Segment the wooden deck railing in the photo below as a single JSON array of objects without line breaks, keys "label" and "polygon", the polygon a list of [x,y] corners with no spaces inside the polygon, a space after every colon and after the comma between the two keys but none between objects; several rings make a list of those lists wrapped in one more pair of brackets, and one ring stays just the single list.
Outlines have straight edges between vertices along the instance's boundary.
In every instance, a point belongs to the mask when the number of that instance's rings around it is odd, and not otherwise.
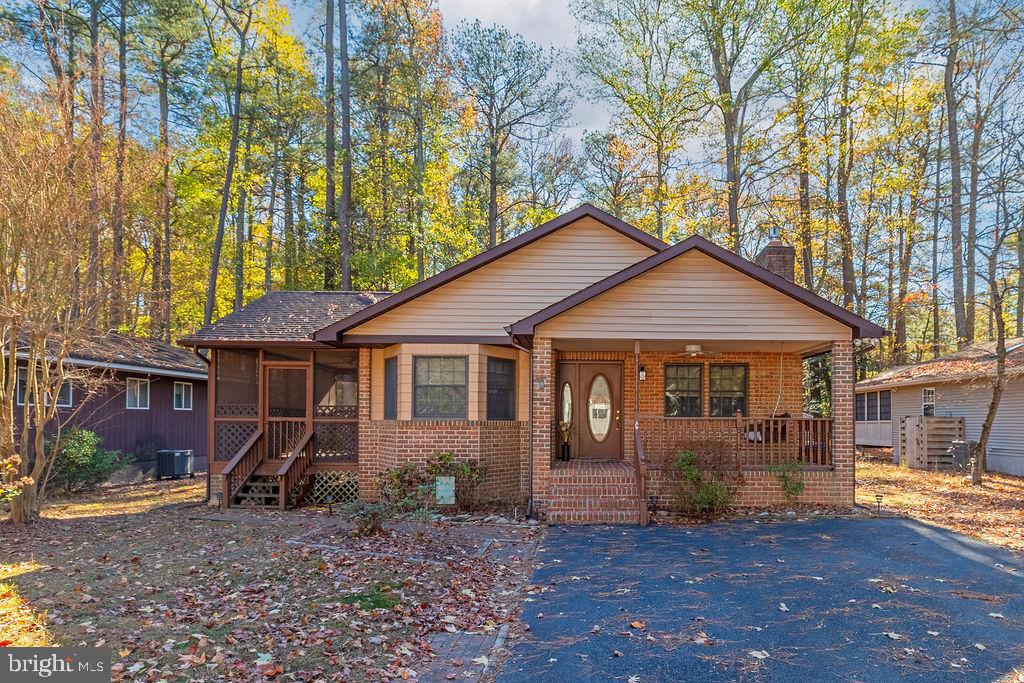
[{"label": "wooden deck railing", "polygon": [[646,458],[639,422],[634,422],[634,463],[636,471],[637,483],[637,494],[639,510],[639,522],[641,526],[647,526],[649,522],[649,512],[646,485]]},{"label": "wooden deck railing", "polygon": [[781,417],[737,417],[711,418],[678,418],[658,416],[642,416],[638,422],[645,439],[648,458],[660,463],[682,450],[712,448],[735,457],[737,465],[743,467],[763,467],[794,462],[826,467],[832,465],[832,420],[823,418]]},{"label": "wooden deck railing", "polygon": [[222,471],[222,494],[221,507],[225,510],[230,507],[231,501],[262,461],[263,457],[262,441],[263,431],[257,429],[240,449],[236,455],[226,464]]},{"label": "wooden deck railing", "polygon": [[277,471],[279,507],[282,511],[286,509],[289,497],[295,486],[304,478],[309,466],[312,462],[314,430],[310,429],[304,434],[290,454]]}]

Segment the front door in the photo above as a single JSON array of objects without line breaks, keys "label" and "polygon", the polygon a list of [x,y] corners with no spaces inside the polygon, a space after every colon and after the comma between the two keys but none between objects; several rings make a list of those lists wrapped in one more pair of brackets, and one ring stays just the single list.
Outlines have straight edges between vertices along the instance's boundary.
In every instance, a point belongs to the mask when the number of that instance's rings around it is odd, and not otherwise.
[{"label": "front door", "polygon": [[567,451],[571,458],[602,460],[622,458],[622,364],[599,362],[563,362],[558,364],[557,413],[560,455]]},{"label": "front door", "polygon": [[271,460],[278,460],[287,458],[293,448],[303,436],[307,428],[310,396],[309,369],[305,366],[270,365],[266,364],[264,368],[265,375],[264,382],[265,391],[264,440],[266,447],[266,459]]}]

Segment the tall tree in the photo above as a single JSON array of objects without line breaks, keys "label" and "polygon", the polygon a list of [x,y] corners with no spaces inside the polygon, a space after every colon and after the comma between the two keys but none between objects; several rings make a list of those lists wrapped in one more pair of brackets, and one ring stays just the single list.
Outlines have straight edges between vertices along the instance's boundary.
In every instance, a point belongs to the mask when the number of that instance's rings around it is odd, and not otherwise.
[{"label": "tall tree", "polygon": [[460,26],[455,38],[457,66],[454,75],[464,94],[471,102],[480,128],[481,145],[486,149],[484,174],[487,179],[487,224],[488,246],[493,247],[498,243],[499,189],[504,184],[499,176],[499,163],[510,142],[541,130],[551,130],[563,123],[568,111],[565,83],[553,73],[555,55],[500,26],[484,27],[477,21]]},{"label": "tall tree", "polygon": [[341,273],[341,290],[352,290],[351,243],[352,188],[353,181],[351,119],[351,76],[348,45],[349,35],[347,0],[338,0],[339,37],[340,83],[342,154],[342,188],[340,208],[337,223]]}]

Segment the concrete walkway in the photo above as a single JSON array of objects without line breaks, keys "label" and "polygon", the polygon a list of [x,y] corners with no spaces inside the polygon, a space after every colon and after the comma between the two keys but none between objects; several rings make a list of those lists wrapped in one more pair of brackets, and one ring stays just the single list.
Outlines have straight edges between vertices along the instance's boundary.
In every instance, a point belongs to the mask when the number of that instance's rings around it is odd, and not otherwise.
[{"label": "concrete walkway", "polygon": [[501,683],[552,681],[685,681],[750,680],[815,681],[993,680],[1024,668],[1024,557],[943,530],[902,519],[782,521],[778,522],[728,522],[699,527],[552,527],[543,545],[532,581],[540,587],[524,605],[523,619],[531,630],[513,646],[498,678]]}]

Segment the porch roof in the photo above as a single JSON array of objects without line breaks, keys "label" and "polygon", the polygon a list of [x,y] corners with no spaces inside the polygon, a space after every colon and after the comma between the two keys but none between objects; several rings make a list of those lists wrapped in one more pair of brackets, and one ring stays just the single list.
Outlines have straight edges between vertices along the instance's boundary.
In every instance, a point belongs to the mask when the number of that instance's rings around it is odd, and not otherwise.
[{"label": "porch roof", "polygon": [[209,347],[246,345],[253,346],[279,344],[314,344],[313,334],[328,325],[355,313],[390,296],[388,292],[324,291],[279,291],[268,293],[236,311],[179,340],[181,345],[197,347]]},{"label": "porch roof", "polygon": [[878,338],[887,334],[883,328],[825,299],[774,273],[714,244],[706,239],[695,235],[593,284],[507,327],[506,331],[515,339],[527,340],[533,336],[537,326],[640,276],[682,255],[692,251],[699,252],[737,271],[850,328],[854,338]]}]

